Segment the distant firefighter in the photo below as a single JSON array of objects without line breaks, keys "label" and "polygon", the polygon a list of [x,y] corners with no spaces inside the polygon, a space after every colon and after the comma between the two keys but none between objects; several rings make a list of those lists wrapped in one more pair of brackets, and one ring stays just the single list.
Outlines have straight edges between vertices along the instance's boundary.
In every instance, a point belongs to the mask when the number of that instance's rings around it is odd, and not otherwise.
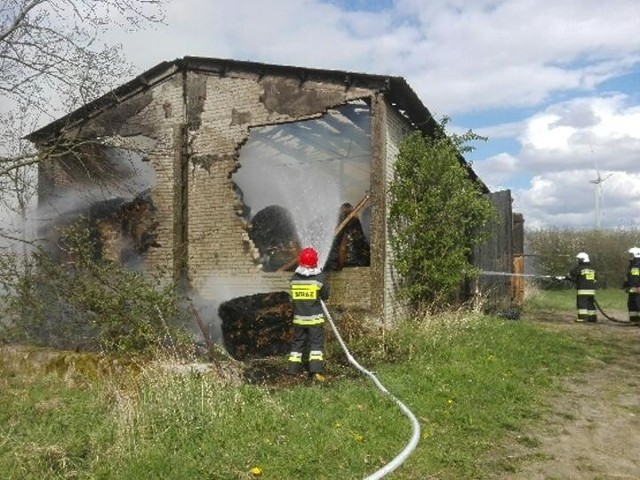
[{"label": "distant firefighter", "polygon": [[597,315],[595,303],[596,279],[596,274],[590,263],[589,255],[585,252],[581,252],[576,255],[577,265],[568,273],[567,278],[575,283],[577,291],[576,303],[577,305],[577,315],[576,322],[597,322]]}]

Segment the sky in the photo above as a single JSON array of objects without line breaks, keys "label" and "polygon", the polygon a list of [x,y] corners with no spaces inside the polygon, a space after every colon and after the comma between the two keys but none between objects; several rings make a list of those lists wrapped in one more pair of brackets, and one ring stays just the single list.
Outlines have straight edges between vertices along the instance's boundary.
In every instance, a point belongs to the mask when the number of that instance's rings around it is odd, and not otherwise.
[{"label": "sky", "polygon": [[367,0],[171,0],[167,7],[165,24],[140,32],[114,34],[108,41],[121,43],[137,74],[163,61],[192,55],[403,77],[436,119],[450,117],[450,132],[461,133],[470,129],[488,140],[470,144],[475,150],[465,156],[475,171],[492,191],[511,189],[514,211],[524,214],[526,228],[623,228],[640,226],[640,0]]}]

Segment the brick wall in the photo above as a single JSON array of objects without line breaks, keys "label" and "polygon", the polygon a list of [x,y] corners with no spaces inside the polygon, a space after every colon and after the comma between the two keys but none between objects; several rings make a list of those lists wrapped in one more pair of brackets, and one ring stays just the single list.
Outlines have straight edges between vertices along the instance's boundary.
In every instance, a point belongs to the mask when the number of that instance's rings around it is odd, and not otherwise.
[{"label": "brick wall", "polygon": [[[388,185],[393,179],[395,161],[399,151],[399,146],[404,138],[409,134],[412,129],[408,121],[393,108],[387,104],[385,110],[385,163],[384,167],[385,177],[385,185]],[[386,252],[384,268],[384,317],[387,322],[392,322],[399,319],[402,315],[406,313],[406,308],[397,298],[398,279],[397,274],[393,266],[393,252],[390,242],[388,233],[385,237],[385,248]],[[385,212],[385,218],[389,217],[389,207],[387,204]]]},{"label": "brick wall", "polygon": [[[130,147],[144,149],[146,159],[154,168],[157,181],[150,196],[157,210],[159,247],[150,249],[143,257],[143,264],[148,272],[167,272],[168,279],[183,269],[190,283],[204,299],[219,297],[220,290],[232,291],[237,296],[267,291],[286,290],[290,273],[261,273],[256,250],[248,236],[245,221],[238,213],[240,205],[231,181],[233,172],[238,168],[239,151],[249,135],[252,127],[317,118],[331,108],[355,99],[372,98],[377,94],[373,90],[345,86],[342,82],[326,82],[317,80],[260,75],[245,71],[227,71],[223,74],[188,71],[176,73],[145,91],[122,102],[83,124],[82,130],[86,136],[111,137]],[[388,293],[382,294],[382,273],[377,283],[372,283],[372,272],[379,266],[346,269],[328,274],[333,293],[329,305],[370,311],[373,303],[382,308]],[[389,136],[378,137],[378,165],[384,157],[392,159],[394,146],[381,145],[386,141],[397,142],[402,125],[399,116],[390,115]],[[371,233],[384,251],[384,231],[380,230]],[[384,198],[384,189],[379,188],[371,200]],[[379,206],[372,205],[372,210],[382,214]],[[387,172],[378,175],[381,179],[389,177]],[[381,311],[372,313],[379,317]]]},{"label": "brick wall", "polygon": [[149,150],[148,157],[155,170],[157,183],[152,191],[151,198],[157,210],[157,217],[159,224],[157,230],[159,247],[150,249],[143,259],[145,265],[149,271],[156,272],[162,270],[172,274],[174,269],[174,227],[176,186],[174,167],[177,155],[175,141],[185,120],[182,80],[178,73],[168,80],[153,88],[153,102],[144,110],[138,113],[136,121],[154,126],[154,135],[155,145]]},{"label": "brick wall", "polygon": [[[189,277],[192,284],[204,297],[215,297],[226,285],[234,285],[234,292],[245,294],[277,290],[286,290],[290,273],[261,273],[257,250],[248,237],[245,220],[239,215],[240,204],[232,186],[232,174],[238,167],[239,149],[247,139],[252,127],[317,118],[328,109],[353,99],[371,96],[371,91],[363,89],[347,89],[341,84],[331,84],[308,80],[303,83],[297,78],[263,77],[245,72],[229,72],[224,76],[188,72],[188,85],[197,84],[202,96],[191,101],[200,103],[186,106],[195,110],[197,128],[189,131],[188,212],[188,243]],[[370,296],[368,269],[346,269],[329,276],[334,293],[329,303],[343,306],[368,304]],[[360,288],[347,288],[348,283],[357,279]]]}]

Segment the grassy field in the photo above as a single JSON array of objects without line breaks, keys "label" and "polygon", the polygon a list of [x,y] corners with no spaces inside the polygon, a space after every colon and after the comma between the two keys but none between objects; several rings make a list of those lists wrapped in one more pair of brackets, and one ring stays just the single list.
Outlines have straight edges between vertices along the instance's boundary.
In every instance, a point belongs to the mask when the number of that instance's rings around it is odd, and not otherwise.
[{"label": "grassy field", "polygon": [[[5,349],[0,361],[0,473],[7,479],[185,479],[353,479],[366,477],[389,461],[403,449],[412,434],[410,424],[393,402],[347,364],[333,344],[328,359],[330,381],[321,385],[272,381],[258,385],[244,382],[236,364],[226,365],[224,372],[178,373],[156,365],[100,367],[105,359],[88,359],[73,353],[27,366],[28,354]],[[585,357],[603,361],[616,352],[612,347],[586,342],[571,334],[547,331],[542,324],[462,314],[409,322],[380,338],[352,343],[352,352],[361,364],[374,371],[383,384],[419,418],[422,431],[418,448],[391,477],[399,479],[440,479],[485,478],[517,469],[517,465],[492,453],[494,445],[545,413],[545,393],[554,388],[557,379],[588,367]],[[573,291],[543,293],[528,308],[573,310]],[[611,302],[623,304],[612,292]]]},{"label": "grassy field", "polygon": [[[566,289],[564,290],[539,290],[527,300],[526,308],[531,311],[543,310],[560,311],[575,311],[576,307],[576,296],[575,289]],[[602,290],[596,290],[596,300],[603,310],[607,313],[610,311],[626,311],[627,293],[622,289],[604,289]]]}]

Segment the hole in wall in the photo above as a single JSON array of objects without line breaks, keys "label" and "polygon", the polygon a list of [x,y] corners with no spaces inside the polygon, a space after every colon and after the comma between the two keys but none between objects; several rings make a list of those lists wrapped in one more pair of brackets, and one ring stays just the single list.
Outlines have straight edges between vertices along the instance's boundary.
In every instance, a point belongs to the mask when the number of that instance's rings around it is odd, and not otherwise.
[{"label": "hole in wall", "polygon": [[369,237],[368,193],[370,189],[371,159],[371,108],[364,100],[358,100],[329,110],[320,118],[256,128],[252,129],[247,141],[240,151],[239,159],[240,167],[233,175],[233,182],[242,193],[241,200],[246,207],[244,213],[249,221],[249,235],[260,252],[260,261],[265,272],[294,268],[297,251],[303,246],[312,246],[318,251],[321,264],[328,270],[369,265],[370,252]]}]

